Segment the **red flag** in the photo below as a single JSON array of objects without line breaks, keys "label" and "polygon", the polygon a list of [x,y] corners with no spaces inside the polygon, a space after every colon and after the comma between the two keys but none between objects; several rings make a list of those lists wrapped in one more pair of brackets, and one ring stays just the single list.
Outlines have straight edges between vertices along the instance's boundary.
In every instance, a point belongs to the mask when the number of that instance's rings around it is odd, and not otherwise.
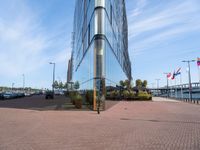
[{"label": "red flag", "polygon": [[171,79],[174,80],[175,78],[175,70]]},{"label": "red flag", "polygon": [[168,73],[167,76],[168,79],[170,79],[172,74],[170,73]]},{"label": "red flag", "polygon": [[197,58],[197,65],[200,66],[200,58]]}]

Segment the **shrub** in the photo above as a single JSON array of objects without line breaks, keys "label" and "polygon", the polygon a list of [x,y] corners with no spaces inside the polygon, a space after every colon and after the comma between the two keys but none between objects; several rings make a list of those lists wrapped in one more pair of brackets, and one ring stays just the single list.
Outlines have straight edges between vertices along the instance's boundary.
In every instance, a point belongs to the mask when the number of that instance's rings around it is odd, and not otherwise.
[{"label": "shrub", "polygon": [[135,93],[132,91],[130,91],[129,94],[129,99],[134,99],[135,97]]},{"label": "shrub", "polygon": [[82,107],[82,96],[79,94],[78,94],[73,97],[73,98],[75,102],[75,107],[79,109],[83,108]]},{"label": "shrub", "polygon": [[123,93],[124,98],[127,99],[129,98],[129,91],[128,90],[124,90]]},{"label": "shrub", "polygon": [[137,96],[139,100],[152,100],[152,98],[151,94],[146,93],[148,92],[139,91],[138,96]]},{"label": "shrub", "polygon": [[116,91],[111,91],[110,94],[110,98],[113,99],[118,99],[120,95],[119,91],[114,90]]},{"label": "shrub", "polygon": [[87,91],[85,95],[86,102],[90,105],[93,105],[93,90],[89,90],[91,91]]},{"label": "shrub", "polygon": [[73,105],[75,105],[75,100],[74,102],[76,95],[79,93],[76,91],[70,91],[69,94],[69,96]]}]

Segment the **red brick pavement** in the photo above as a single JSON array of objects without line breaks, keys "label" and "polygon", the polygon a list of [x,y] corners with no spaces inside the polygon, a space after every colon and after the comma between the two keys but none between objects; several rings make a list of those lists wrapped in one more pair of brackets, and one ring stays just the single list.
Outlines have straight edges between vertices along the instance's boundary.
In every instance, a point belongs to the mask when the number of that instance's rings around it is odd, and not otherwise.
[{"label": "red brick pavement", "polygon": [[0,150],[95,150],[93,149],[102,150],[181,150],[200,150],[200,106],[186,103],[162,102],[120,102],[99,115],[91,111],[55,111],[51,110],[47,111],[40,111],[28,109],[4,108],[0,108]]}]

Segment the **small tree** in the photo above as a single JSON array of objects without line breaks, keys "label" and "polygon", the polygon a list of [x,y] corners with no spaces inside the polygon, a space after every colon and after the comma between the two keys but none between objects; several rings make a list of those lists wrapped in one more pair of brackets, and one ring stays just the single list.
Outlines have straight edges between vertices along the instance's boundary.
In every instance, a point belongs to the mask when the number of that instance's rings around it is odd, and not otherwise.
[{"label": "small tree", "polygon": [[58,87],[59,89],[63,89],[64,86],[62,82],[60,80]]},{"label": "small tree", "polygon": [[129,89],[131,88],[131,84],[129,80],[125,80],[124,85],[125,83],[126,88]]},{"label": "small tree", "polygon": [[147,80],[144,80],[142,84],[142,87],[146,88],[148,83]]},{"label": "small tree", "polygon": [[54,81],[53,87],[57,89],[59,86],[58,81]]},{"label": "small tree", "polygon": [[64,89],[68,90],[69,87],[67,82],[66,82],[63,87],[64,87]]},{"label": "small tree", "polygon": [[143,84],[141,80],[139,79],[137,79],[136,82],[136,86],[137,88],[141,88]]},{"label": "small tree", "polygon": [[77,90],[80,88],[80,85],[78,81],[77,80],[74,84],[74,89]]},{"label": "small tree", "polygon": [[123,80],[122,80],[119,82],[120,86],[124,88],[125,84]]}]

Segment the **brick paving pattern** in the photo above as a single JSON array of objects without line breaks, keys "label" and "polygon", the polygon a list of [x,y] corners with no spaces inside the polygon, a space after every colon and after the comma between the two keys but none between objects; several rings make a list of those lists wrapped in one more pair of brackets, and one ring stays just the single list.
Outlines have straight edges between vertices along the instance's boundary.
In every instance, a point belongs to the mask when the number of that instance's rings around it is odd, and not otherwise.
[{"label": "brick paving pattern", "polygon": [[[19,107],[14,108],[5,104],[10,102],[0,102],[0,150],[95,150],[174,150],[200,150],[200,105],[191,104],[179,102],[164,101],[156,99],[154,102],[127,102],[123,101],[116,104],[109,109],[103,112],[99,115],[92,111],[65,111],[43,110],[45,111],[31,109],[31,107]],[[43,99],[34,101],[36,102],[43,101]]]}]

